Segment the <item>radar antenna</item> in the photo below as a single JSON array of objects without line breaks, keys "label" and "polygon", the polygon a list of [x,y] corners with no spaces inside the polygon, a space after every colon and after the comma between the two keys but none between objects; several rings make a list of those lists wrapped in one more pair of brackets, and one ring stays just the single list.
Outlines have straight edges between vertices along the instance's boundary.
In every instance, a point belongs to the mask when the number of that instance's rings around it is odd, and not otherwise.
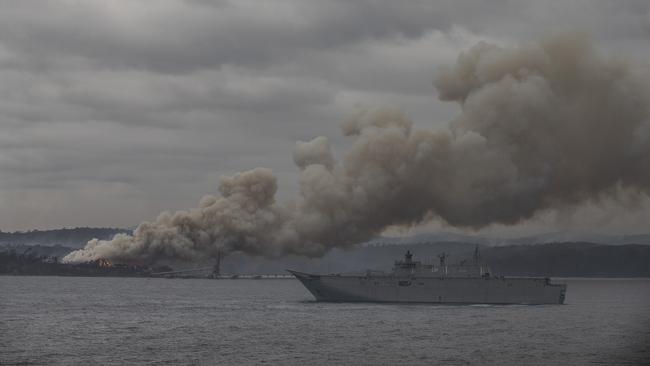
[{"label": "radar antenna", "polygon": [[407,251],[405,255],[405,263],[410,263],[412,262],[412,258],[413,256],[411,252],[409,251],[411,250],[407,250]]}]

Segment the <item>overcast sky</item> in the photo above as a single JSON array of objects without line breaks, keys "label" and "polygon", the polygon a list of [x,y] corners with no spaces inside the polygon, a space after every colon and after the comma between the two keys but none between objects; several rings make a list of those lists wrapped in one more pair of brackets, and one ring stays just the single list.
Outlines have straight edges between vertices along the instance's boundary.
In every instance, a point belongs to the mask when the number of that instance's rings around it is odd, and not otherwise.
[{"label": "overcast sky", "polygon": [[[204,194],[215,193],[219,176],[260,166],[271,167],[279,179],[280,200],[298,194],[298,171],[290,158],[295,141],[322,135],[328,136],[338,157],[346,151],[346,139],[339,133],[339,124],[359,106],[401,106],[421,128],[448,122],[459,110],[456,104],[439,102],[432,82],[437,66],[454,62],[459,52],[483,40],[503,44],[531,41],[542,35],[567,29],[588,32],[603,53],[626,55],[637,60],[650,59],[650,8],[647,0],[469,1],[357,1],[170,1],[41,1],[0,1],[0,231],[82,226],[135,226],[142,220],[153,219],[160,211],[193,208]],[[524,233],[566,228],[567,222],[582,229],[613,232],[644,231],[650,216],[647,199],[635,211],[610,204],[577,208],[575,212],[547,213],[536,220],[514,228],[490,227],[485,233]],[[417,230],[436,229],[435,224]]]}]

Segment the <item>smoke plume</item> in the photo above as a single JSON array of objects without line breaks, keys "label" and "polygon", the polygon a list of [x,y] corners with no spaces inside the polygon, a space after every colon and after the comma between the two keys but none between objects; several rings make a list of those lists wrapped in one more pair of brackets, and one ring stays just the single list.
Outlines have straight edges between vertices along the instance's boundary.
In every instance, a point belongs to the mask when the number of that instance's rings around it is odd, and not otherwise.
[{"label": "smoke plume", "polygon": [[83,261],[102,258],[120,262],[153,262],[163,259],[196,260],[238,250],[253,255],[278,256],[290,253],[317,257],[331,248],[349,246],[369,239],[390,225],[410,225],[435,217],[457,227],[480,228],[493,223],[513,224],[530,218],[540,211],[616,197],[622,191],[648,194],[650,190],[650,77],[649,69],[597,54],[586,38],[570,34],[510,48],[481,43],[459,55],[456,63],[440,70],[434,82],[441,100],[460,103],[462,112],[443,129],[415,130],[410,119],[400,110],[382,109],[360,111],[342,124],[343,133],[354,140],[342,163],[334,160],[326,137],[297,143],[292,159],[300,169],[301,195],[288,204],[275,202],[276,179],[269,169],[258,168],[221,179],[218,196],[204,196],[197,208],[171,213],[163,212],[154,222],[141,223],[132,236],[121,234],[109,241],[91,240],[85,248],[66,256],[65,261]]}]

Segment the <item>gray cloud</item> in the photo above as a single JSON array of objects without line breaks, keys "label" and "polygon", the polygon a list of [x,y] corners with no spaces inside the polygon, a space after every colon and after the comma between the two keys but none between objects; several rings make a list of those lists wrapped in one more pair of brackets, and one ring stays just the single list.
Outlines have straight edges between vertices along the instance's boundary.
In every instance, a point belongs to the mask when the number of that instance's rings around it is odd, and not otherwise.
[{"label": "gray cloud", "polygon": [[[37,58],[46,55],[69,57],[77,56],[111,68],[131,68],[171,72],[185,72],[197,69],[214,68],[224,64],[257,66],[288,60],[298,52],[311,49],[335,48],[368,40],[398,36],[417,38],[433,26],[442,27],[450,25],[443,12],[439,12],[424,1],[407,7],[387,2],[347,2],[339,1],[306,3],[300,2],[271,3],[247,2],[217,2],[209,6],[194,2],[162,1],[153,7],[139,3],[116,2],[112,3],[92,2],[69,4],[57,1],[39,2],[37,13],[31,4],[7,5],[2,9],[4,30],[14,30],[18,21],[28,23],[20,26],[22,32],[9,31],[5,37],[7,47]],[[448,1],[444,8],[451,8]]]},{"label": "gray cloud", "polygon": [[[51,1],[0,3],[0,229],[6,230],[81,225],[130,225],[154,217],[160,210],[192,207],[203,194],[216,191],[218,176],[258,166],[270,166],[278,177],[279,198],[290,197],[297,193],[299,171],[292,165],[293,142],[321,135],[329,136],[334,156],[340,156],[350,141],[339,136],[338,124],[352,113],[355,104],[402,106],[420,128],[445,122],[460,111],[456,105],[436,101],[432,81],[437,65],[453,62],[458,52],[481,40],[504,44],[530,40],[549,30],[575,25],[592,34],[597,46],[607,52],[626,52],[641,59],[650,55],[646,42],[650,32],[647,1],[568,1],[547,4],[536,1],[468,1],[410,2],[408,6],[387,1],[338,1],[263,3],[256,2],[162,1],[148,4],[133,2],[80,2]],[[100,215],[91,208],[104,207]]]}]

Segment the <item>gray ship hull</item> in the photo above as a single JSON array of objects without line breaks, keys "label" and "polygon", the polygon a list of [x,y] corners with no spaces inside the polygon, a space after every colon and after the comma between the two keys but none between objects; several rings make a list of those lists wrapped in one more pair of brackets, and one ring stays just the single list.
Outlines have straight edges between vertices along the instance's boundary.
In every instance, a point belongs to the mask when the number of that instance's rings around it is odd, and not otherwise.
[{"label": "gray ship hull", "polygon": [[340,302],[373,302],[418,303],[473,304],[560,304],[564,303],[566,288],[565,284],[554,284],[544,278],[491,277],[487,278],[414,277],[386,276],[321,275],[310,274],[294,271],[290,271],[313,295],[317,301]]}]

